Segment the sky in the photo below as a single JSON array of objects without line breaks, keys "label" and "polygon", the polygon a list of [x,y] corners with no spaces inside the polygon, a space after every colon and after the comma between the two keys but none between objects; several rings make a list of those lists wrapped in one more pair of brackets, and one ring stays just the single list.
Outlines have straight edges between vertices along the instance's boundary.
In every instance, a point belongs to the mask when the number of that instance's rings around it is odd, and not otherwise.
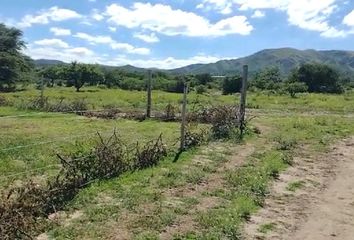
[{"label": "sky", "polygon": [[147,0],[130,1],[123,0],[0,0],[0,21],[7,25],[19,28],[23,31],[27,47],[23,52],[35,59],[55,59],[67,62],[76,61],[87,63],[96,63],[115,66],[130,64],[139,67],[155,67],[163,69],[171,69],[191,64],[215,62],[219,60],[243,57],[264,49],[290,47],[300,49],[335,50],[354,50],[354,0]]}]

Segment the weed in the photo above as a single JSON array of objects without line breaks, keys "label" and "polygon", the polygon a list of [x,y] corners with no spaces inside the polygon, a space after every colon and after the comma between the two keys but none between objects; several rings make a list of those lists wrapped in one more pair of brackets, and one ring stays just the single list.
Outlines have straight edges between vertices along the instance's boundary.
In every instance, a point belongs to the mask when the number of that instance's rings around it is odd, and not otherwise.
[{"label": "weed", "polygon": [[265,223],[267,224],[263,224],[259,227],[258,231],[261,233],[266,234],[274,230],[276,226],[276,224],[274,223]]},{"label": "weed", "polygon": [[300,189],[304,186],[305,182],[303,181],[297,181],[289,183],[287,187],[286,186],[286,190],[293,192],[294,192],[299,189]]}]

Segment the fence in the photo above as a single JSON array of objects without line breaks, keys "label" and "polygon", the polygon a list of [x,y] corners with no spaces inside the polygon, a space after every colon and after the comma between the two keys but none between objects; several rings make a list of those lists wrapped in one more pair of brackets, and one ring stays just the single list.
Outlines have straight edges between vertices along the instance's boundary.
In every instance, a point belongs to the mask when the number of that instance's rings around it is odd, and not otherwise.
[{"label": "fence", "polygon": [[[52,144],[67,143],[72,143],[76,139],[81,139],[91,137],[97,134],[97,131],[87,134],[82,134],[73,136],[71,135],[45,141],[38,141],[30,144],[20,145],[0,149],[0,153],[9,152],[17,150]],[[184,88],[181,107],[181,115],[180,122],[181,122],[179,142],[179,151],[181,152],[186,149],[186,130],[188,121],[187,120],[187,109],[188,99],[187,99],[189,88],[188,83],[184,80]],[[242,135],[245,127],[245,115],[246,97],[248,66],[244,66],[243,71],[243,78],[239,114],[239,126]],[[147,80],[147,100],[145,117],[152,118],[152,108],[153,110],[152,95],[153,82],[152,79],[152,71],[149,69]],[[30,174],[48,169],[58,168],[60,164],[49,164],[51,165],[30,169],[27,171],[18,172],[0,176],[0,179],[6,179],[18,176]],[[63,113],[73,113],[81,115],[90,114],[103,114],[112,111],[120,111],[116,108],[109,109],[88,110],[78,111],[66,111]],[[16,115],[0,116],[0,119],[11,119],[32,117],[36,116],[40,116],[44,114],[43,112],[33,112],[35,113],[20,114]],[[40,98],[44,100],[44,85],[43,82],[40,91]],[[63,116],[62,113],[54,113],[45,116],[55,117]],[[102,132],[101,135],[106,136],[112,133],[113,130]]]}]

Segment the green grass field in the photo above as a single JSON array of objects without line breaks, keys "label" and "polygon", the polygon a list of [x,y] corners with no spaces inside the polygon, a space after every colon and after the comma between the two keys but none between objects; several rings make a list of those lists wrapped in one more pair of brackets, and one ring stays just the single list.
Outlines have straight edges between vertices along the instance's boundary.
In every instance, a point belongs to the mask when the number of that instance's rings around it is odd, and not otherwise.
[{"label": "green grass field", "polygon": [[[249,93],[247,103],[248,108],[271,110],[275,110],[327,112],[348,113],[354,113],[354,107],[352,103],[354,100],[354,92],[350,92],[340,95],[318,94],[300,94],[295,98],[291,98],[286,95],[277,95],[265,93]],[[146,93],[142,91],[131,91],[116,89],[102,89],[95,87],[84,87],[81,92],[77,93],[71,88],[59,87],[54,88],[47,88],[44,95],[49,98],[49,101],[58,102],[62,99],[69,101],[77,99],[85,99],[88,105],[89,109],[118,108],[124,110],[137,109],[144,110],[146,106]],[[196,102],[203,106],[225,104],[233,104],[239,102],[239,94],[224,96],[216,92],[200,95],[192,91],[189,95],[189,107],[192,108]],[[172,104],[177,107],[180,103],[182,98],[182,94],[174,93],[170,93],[159,91],[153,91],[153,110],[163,110],[167,104]],[[16,106],[22,106],[31,99],[37,98],[40,94],[39,90],[31,89],[22,92],[10,93],[0,93],[0,95],[6,98]],[[0,114],[4,114],[2,111]]]},{"label": "green grass field", "polygon": [[[336,140],[354,134],[354,122],[352,117],[354,93],[342,95],[303,94],[296,98],[280,95],[271,95],[259,93],[249,93],[247,106],[262,110],[250,124],[260,130],[262,134],[250,134],[240,144],[233,141],[221,142],[213,142],[209,145],[186,151],[175,164],[172,157],[167,157],[156,167],[125,174],[119,178],[97,182],[84,189],[69,203],[65,209],[54,216],[55,220],[47,229],[45,236],[51,239],[113,239],[118,236],[127,239],[240,239],[242,235],[242,223],[259,208],[266,195],[268,185],[278,174],[289,166],[293,155],[302,156],[316,155],[327,150],[329,145]],[[19,184],[31,176],[40,179],[52,174],[58,170],[56,153],[65,154],[74,151],[77,144],[82,143],[89,149],[97,131],[107,136],[115,129],[127,143],[133,144],[137,141],[145,141],[156,138],[162,133],[167,144],[173,145],[179,137],[179,124],[150,121],[108,120],[84,117],[71,114],[33,112],[19,109],[15,106],[38,95],[37,89],[22,92],[3,94],[14,106],[0,107],[0,154],[1,158],[0,167],[1,188]],[[93,88],[85,88],[79,94],[68,88],[47,89],[45,93],[51,100],[85,98],[91,109],[99,109],[109,106],[125,109],[145,109],[145,93]],[[190,101],[197,99],[201,105],[231,104],[238,101],[238,96],[198,95],[192,93],[189,97]],[[153,101],[155,110],[161,110],[169,103],[178,105],[182,95],[155,91]],[[271,231],[272,227],[266,226],[261,231],[266,232]],[[294,185],[291,189],[299,187]]]}]

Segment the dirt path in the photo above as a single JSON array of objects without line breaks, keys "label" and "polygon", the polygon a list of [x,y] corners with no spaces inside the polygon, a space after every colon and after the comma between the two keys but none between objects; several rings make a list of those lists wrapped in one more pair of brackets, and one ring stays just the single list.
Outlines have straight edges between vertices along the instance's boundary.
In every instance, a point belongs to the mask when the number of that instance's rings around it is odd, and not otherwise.
[{"label": "dirt path", "polygon": [[[331,151],[313,159],[305,156],[299,156],[296,160],[295,166],[291,168],[285,174],[281,175],[279,181],[274,183],[271,194],[266,203],[265,207],[259,213],[252,217],[250,222],[245,226],[245,239],[278,239],[301,240],[305,239],[310,240],[354,240],[354,137],[341,142],[333,146]],[[290,191],[290,186],[295,186],[297,182],[298,189]]]},{"label": "dirt path", "polygon": [[[224,188],[224,173],[228,170],[233,169],[244,164],[246,160],[255,150],[255,145],[261,143],[258,140],[257,142],[238,145],[232,148],[233,155],[227,157],[227,161],[216,168],[215,173],[211,174],[201,183],[193,186],[176,188],[170,189],[164,194],[166,199],[171,199],[183,196],[193,196],[198,197],[199,203],[187,212],[188,214],[178,218],[173,225],[168,227],[162,231],[159,237],[163,240],[173,239],[173,236],[178,233],[186,233],[193,230],[197,227],[194,219],[195,215],[198,211],[205,211],[219,205],[223,200],[216,197],[203,196],[203,193],[207,192],[211,192],[216,189],[220,189]],[[227,148],[227,144],[215,144],[220,146],[216,149],[208,149],[204,154],[208,155],[208,151],[217,151],[221,152]],[[205,155],[195,156],[193,161],[202,163],[205,162]]]}]

